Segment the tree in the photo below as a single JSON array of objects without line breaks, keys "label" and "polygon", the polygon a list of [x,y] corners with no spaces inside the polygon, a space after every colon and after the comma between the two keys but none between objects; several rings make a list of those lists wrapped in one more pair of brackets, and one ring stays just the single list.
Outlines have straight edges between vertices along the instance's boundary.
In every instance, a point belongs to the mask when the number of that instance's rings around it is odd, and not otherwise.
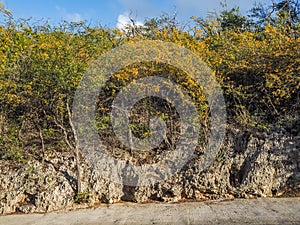
[{"label": "tree", "polygon": [[220,24],[222,29],[226,29],[238,31],[244,31],[249,30],[250,27],[248,26],[250,25],[248,19],[244,16],[241,15],[240,12],[239,8],[233,8],[230,10],[225,10],[221,11],[219,18],[218,16],[218,21],[220,21]]},{"label": "tree", "polygon": [[296,30],[299,30],[300,16],[300,4],[298,0],[285,0],[277,2],[278,3],[273,2],[272,5],[266,6],[260,3],[254,5],[254,6],[249,12],[249,17],[252,18],[253,24],[255,24],[257,29],[262,30],[260,29],[268,24],[278,27],[279,26],[285,27],[289,27],[295,33]]}]

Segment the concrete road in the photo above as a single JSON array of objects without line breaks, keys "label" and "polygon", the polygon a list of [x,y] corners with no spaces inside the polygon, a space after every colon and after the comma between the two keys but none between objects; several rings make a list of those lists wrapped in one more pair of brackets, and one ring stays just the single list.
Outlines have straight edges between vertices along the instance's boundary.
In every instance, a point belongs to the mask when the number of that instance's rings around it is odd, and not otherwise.
[{"label": "concrete road", "polygon": [[0,224],[3,225],[85,225],[111,224],[220,224],[224,225],[239,224],[268,224],[273,225],[278,224],[282,225],[287,224],[300,224],[300,198],[272,198],[268,199],[254,199],[250,200],[240,199],[229,201],[186,202],[184,203],[158,203],[140,204],[126,203],[100,206],[92,209],[84,209],[65,212],[55,212],[43,214],[15,215],[0,216]]}]

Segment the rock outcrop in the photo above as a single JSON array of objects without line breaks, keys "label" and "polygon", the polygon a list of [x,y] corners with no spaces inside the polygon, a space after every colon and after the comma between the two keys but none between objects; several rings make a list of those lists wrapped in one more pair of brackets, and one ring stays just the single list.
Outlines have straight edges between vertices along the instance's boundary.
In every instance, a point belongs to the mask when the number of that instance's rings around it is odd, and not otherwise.
[{"label": "rock outcrop", "polygon": [[[204,171],[200,171],[197,165],[199,161],[195,159],[188,163],[181,171],[168,180],[150,187],[129,187],[113,183],[106,179],[97,176],[82,159],[82,187],[85,192],[80,196],[74,197],[76,192],[76,167],[74,158],[67,152],[56,152],[48,153],[44,161],[30,160],[26,164],[12,165],[7,161],[1,161],[0,166],[0,214],[5,214],[19,212],[23,213],[36,212],[44,212],[62,209],[78,207],[100,203],[112,203],[122,201],[144,202],[151,201],[177,201],[189,199],[198,200],[226,198],[241,198],[283,196],[299,196],[300,190],[300,137],[298,132],[292,134],[285,129],[278,129],[273,131],[257,134],[233,128],[228,128],[226,138],[216,160]],[[86,202],[85,205],[78,205],[75,201]]]}]

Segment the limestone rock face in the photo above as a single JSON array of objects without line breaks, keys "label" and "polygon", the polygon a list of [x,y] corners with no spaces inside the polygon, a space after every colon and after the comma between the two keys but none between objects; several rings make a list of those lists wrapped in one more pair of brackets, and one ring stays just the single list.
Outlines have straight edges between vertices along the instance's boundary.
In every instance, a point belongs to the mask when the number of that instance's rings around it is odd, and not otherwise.
[{"label": "limestone rock face", "polygon": [[105,178],[98,177],[94,171],[82,159],[82,187],[85,191],[79,200],[86,203],[81,205],[75,204],[79,197],[75,197],[76,189],[76,167],[74,158],[70,156],[70,152],[53,152],[48,154],[43,162],[32,160],[22,165],[13,166],[7,161],[0,161],[0,214],[5,214],[18,212],[25,213],[50,211],[69,208],[83,207],[100,203],[112,203],[122,201],[144,202],[151,201],[179,201],[189,199],[198,200],[228,198],[242,198],[284,196],[299,196],[300,190],[300,138],[299,133],[293,134],[284,130],[275,130],[268,133],[254,134],[234,128],[228,128],[226,139],[216,159],[206,170],[199,170],[200,157],[196,157],[170,179],[152,186],[142,187],[131,187],[113,183]]}]

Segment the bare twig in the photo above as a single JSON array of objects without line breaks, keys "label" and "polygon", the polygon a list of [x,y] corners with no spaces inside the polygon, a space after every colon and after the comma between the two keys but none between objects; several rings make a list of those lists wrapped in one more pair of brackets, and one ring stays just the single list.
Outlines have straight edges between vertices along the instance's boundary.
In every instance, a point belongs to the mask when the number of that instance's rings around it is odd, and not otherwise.
[{"label": "bare twig", "polygon": [[80,162],[79,153],[78,142],[78,138],[75,127],[72,120],[72,114],[69,105],[68,100],[66,104],[67,105],[67,109],[68,113],[69,121],[74,137],[75,141],[75,149],[74,147],[75,156],[77,171],[77,193],[81,193],[82,192],[81,183],[81,179]]},{"label": "bare twig", "polygon": [[76,163],[76,167],[77,185],[77,194],[82,193],[81,180],[80,161],[78,145],[77,146],[78,140],[78,139],[75,127],[72,120],[72,114],[69,106],[68,99],[66,105],[69,119],[69,123],[71,127],[73,135],[75,140],[75,144],[73,146],[70,142],[68,132],[66,128],[63,124],[63,122],[59,122],[55,116],[53,116],[54,120],[54,123],[62,130],[64,134],[64,138],[66,143],[71,150],[74,151],[75,159]]},{"label": "bare twig", "polygon": [[53,120],[56,125],[62,130],[64,134],[64,138],[66,143],[70,149],[74,150],[74,146],[70,143],[68,136],[68,133],[66,128],[59,122],[58,121],[55,116],[53,116],[54,120]]},{"label": "bare twig", "polygon": [[44,138],[43,133],[41,128],[39,126],[39,136],[41,141],[42,149],[42,156],[43,154],[42,159],[42,164],[44,164],[45,156],[45,149]]}]

